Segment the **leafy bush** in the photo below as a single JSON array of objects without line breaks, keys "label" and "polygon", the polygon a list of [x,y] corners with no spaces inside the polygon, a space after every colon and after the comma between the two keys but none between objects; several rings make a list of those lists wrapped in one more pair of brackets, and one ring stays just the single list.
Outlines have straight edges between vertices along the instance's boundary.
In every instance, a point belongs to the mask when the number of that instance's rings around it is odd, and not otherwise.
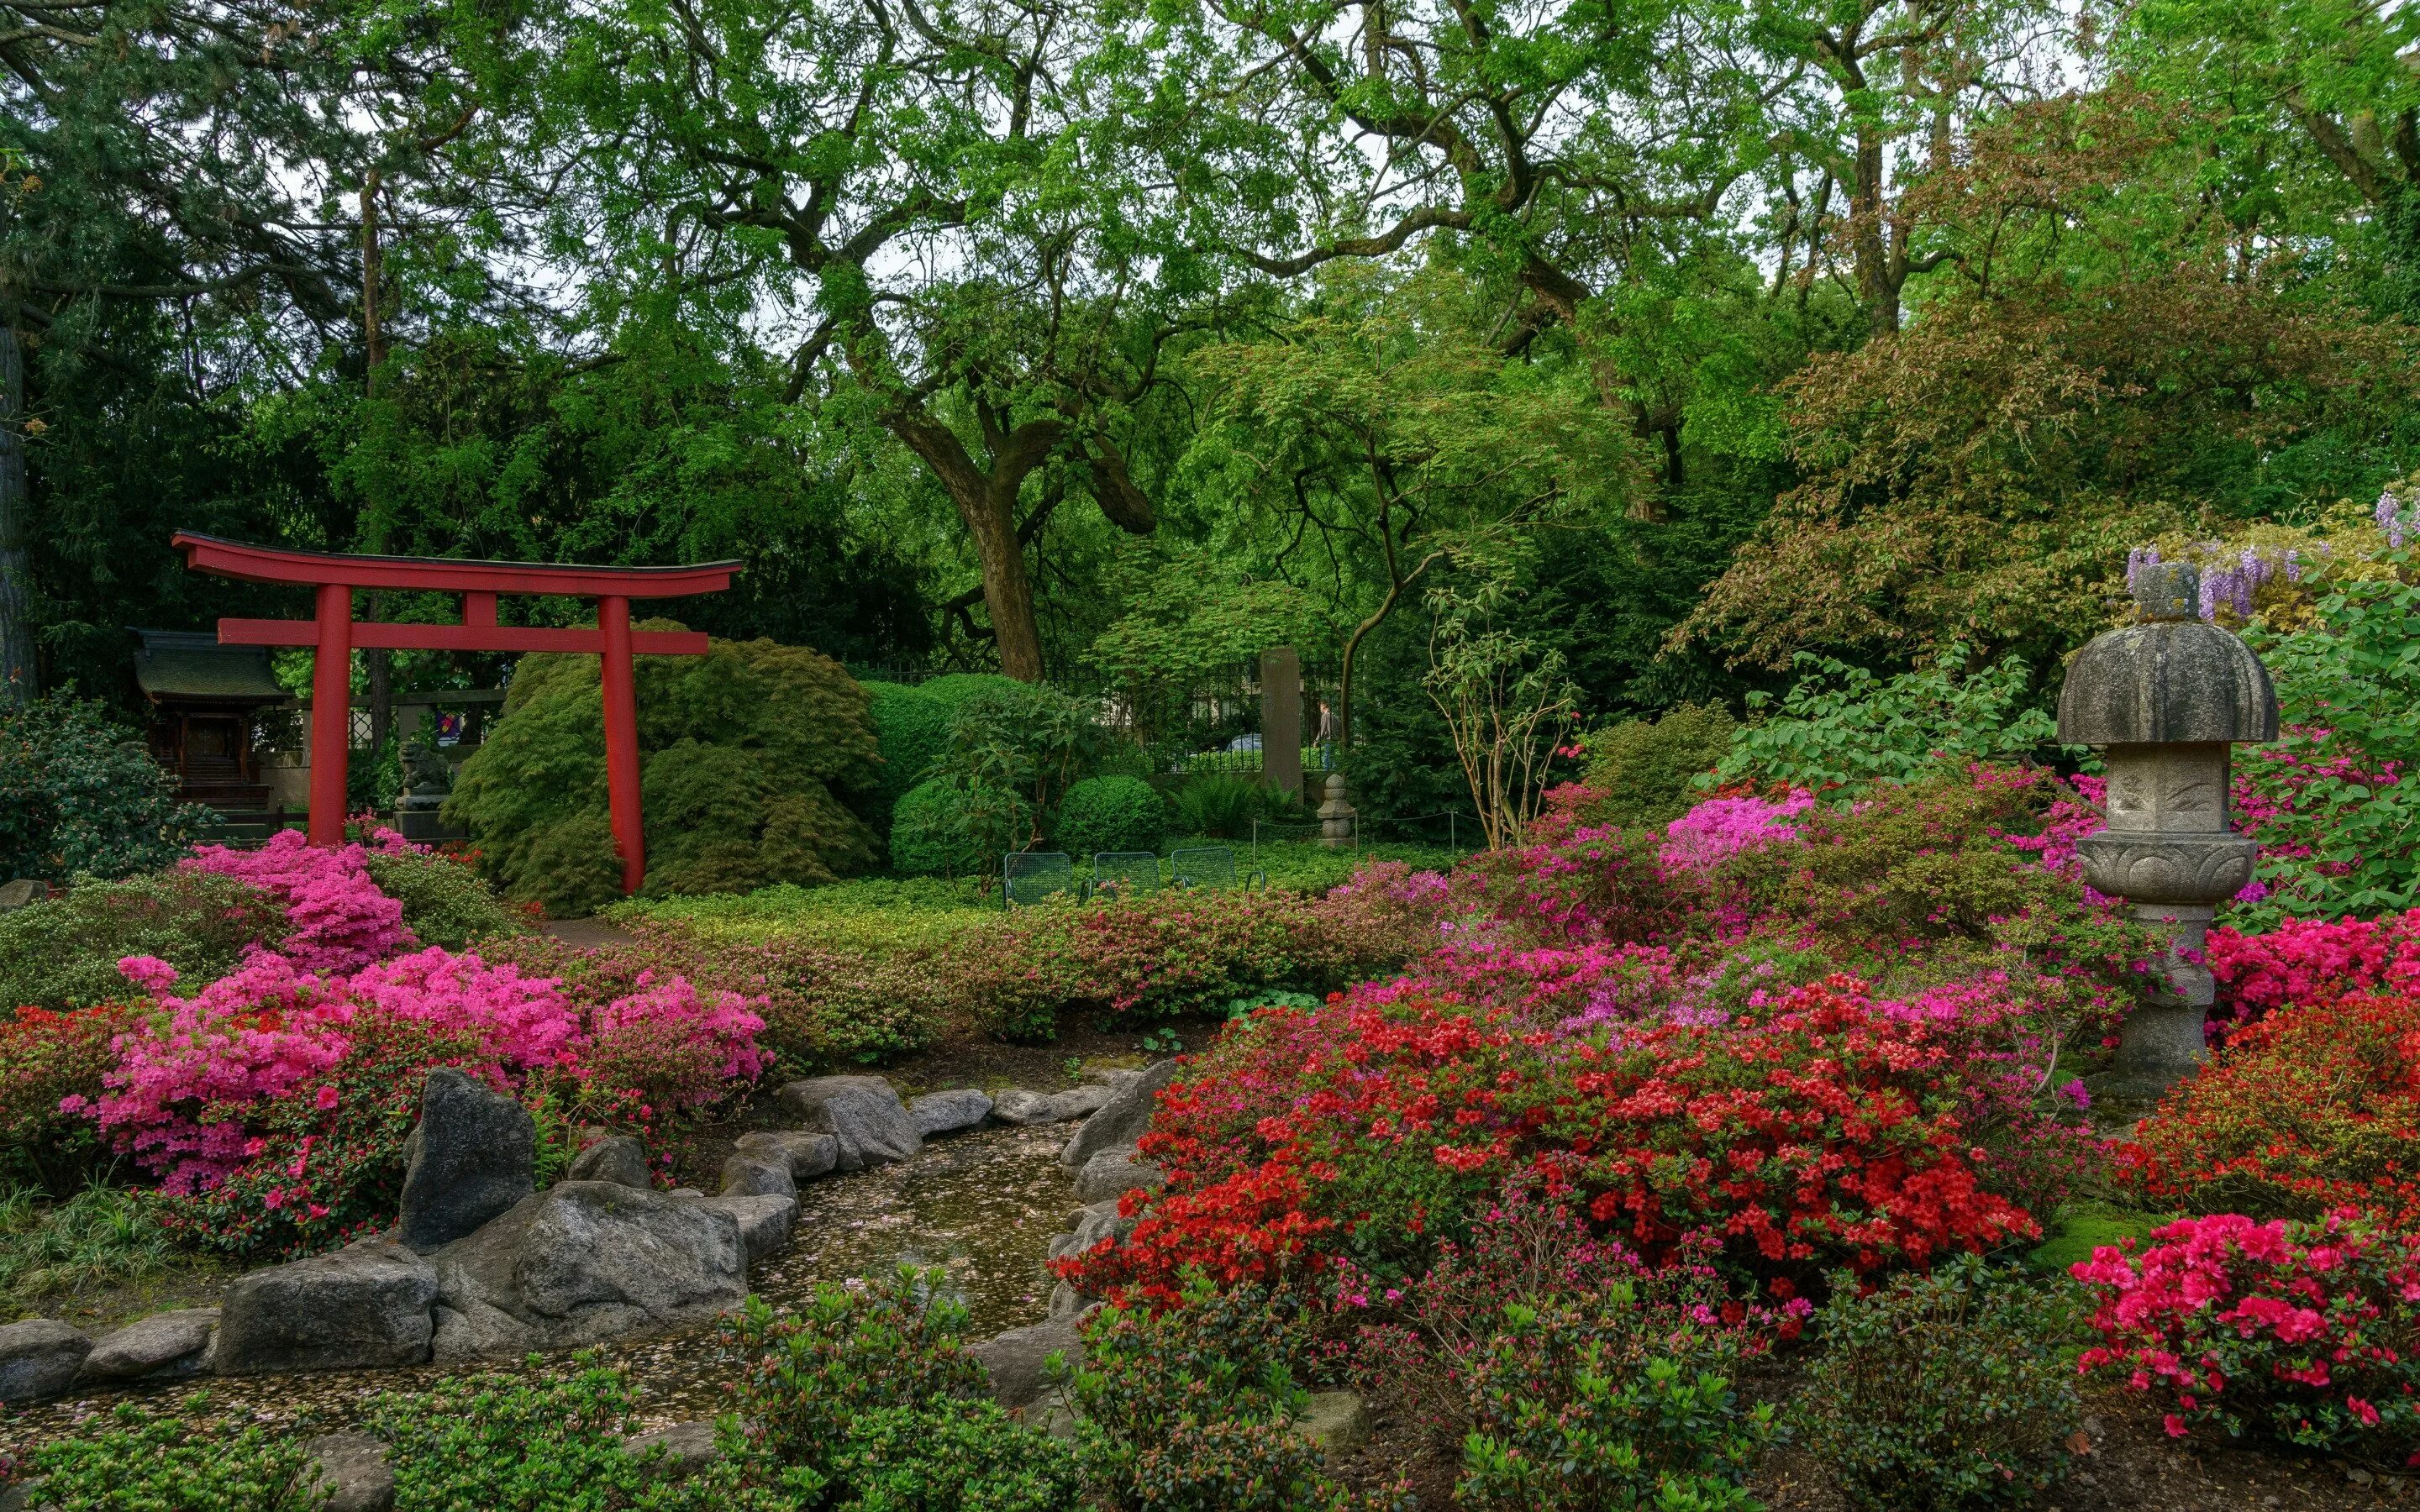
[{"label": "leafy bush", "polygon": [[210,980],[236,968],[247,945],[277,942],[288,932],[286,916],[271,893],[231,877],[178,869],[144,873],[116,882],[85,884],[50,900],[0,915],[0,1008],[32,1004],[54,1009],[125,996],[129,988],[116,963],[125,956],[152,956],[170,962],[187,980]]},{"label": "leafy bush", "polygon": [[1620,825],[1662,825],[1683,815],[1697,799],[1696,778],[1712,770],[1730,751],[1738,726],[1726,710],[1713,703],[1678,706],[1654,721],[1633,719],[1594,731],[1585,737],[1586,766],[1581,781],[1595,796],[1588,811],[1591,821]]},{"label": "leafy bush", "polygon": [[2133,1389],[2167,1399],[2164,1427],[2176,1438],[2205,1425],[2400,1470],[2420,1443],[2420,1354],[2410,1347],[2420,1320],[2420,1237],[2383,1228],[2350,1214],[2335,1213],[2317,1223],[2257,1222],[2236,1213],[2180,1220],[2154,1231],[2153,1245],[2138,1257],[2106,1246],[2071,1269],[2075,1277],[2095,1288],[2098,1305],[2091,1323],[2102,1338],[2080,1361],[2086,1369],[2103,1368]]},{"label": "leafy bush", "polygon": [[855,1491],[843,1512],[1072,1512],[1080,1504],[1081,1484],[1075,1453],[1056,1439],[1012,1420],[995,1401],[946,1398],[928,1407],[876,1409],[851,1419],[840,1452],[838,1480]]},{"label": "leafy bush", "polygon": [[1167,805],[1152,786],[1135,777],[1095,777],[1078,781],[1067,792],[1051,830],[1055,847],[1079,856],[1108,851],[1157,851],[1167,828]]},{"label": "leafy bush", "polygon": [[175,782],[150,757],[138,736],[110,721],[98,705],[58,691],[21,705],[0,699],[0,874],[64,883],[82,876],[117,878],[164,866],[180,855],[210,817],[205,809],[174,801]]},{"label": "leafy bush", "polygon": [[1249,778],[1217,773],[1191,778],[1176,790],[1171,799],[1173,826],[1181,835],[1231,839],[1248,838],[1251,834],[1253,819],[1266,814],[1269,799],[1265,789]]},{"label": "leafy bush", "polygon": [[988,878],[994,875],[1003,853],[1023,849],[1033,831],[1032,810],[1018,794],[996,787],[963,784],[937,777],[918,785],[902,797],[893,812],[890,847],[893,868],[907,874]]},{"label": "leafy bush", "polygon": [[457,950],[492,936],[516,934],[524,927],[520,917],[505,907],[472,867],[431,851],[399,848],[390,851],[371,850],[364,857],[368,876],[380,891],[400,903],[402,924],[421,941]]},{"label": "leafy bush", "polygon": [[1088,1476],[1109,1505],[1141,1512],[1320,1512],[1357,1505],[1357,1501],[1322,1473],[1320,1452],[1290,1428],[1309,1396],[1294,1377],[1306,1343],[1298,1297],[1250,1286],[1218,1291],[1198,1273],[1186,1278],[1180,1304],[1159,1311],[1111,1306],[1086,1323],[1084,1365],[1068,1384],[1078,1425],[1078,1450]]},{"label": "leafy bush", "polygon": [[1856,795],[1877,784],[1908,780],[1938,767],[2024,754],[2055,739],[2055,722],[2045,710],[2028,704],[2029,671],[2017,656],[1967,674],[1964,648],[1951,646],[1929,668],[1882,679],[1863,669],[1801,652],[1792,660],[1804,674],[1781,701],[1778,714],[1755,719],[1770,703],[1770,694],[1747,694],[1753,721],[1740,730],[1709,783],[1771,782],[1820,792],[1836,786]]},{"label": "leafy bush", "polygon": [[2408,656],[2412,621],[2420,611],[2420,588],[2386,578],[2340,583],[2316,606],[2320,622],[2280,636],[2254,627],[2246,636],[2270,669],[2277,690],[2284,738],[2278,745],[2248,750],[2237,768],[2238,807],[2257,817],[2256,832],[2263,844],[2257,876],[2267,895],[2243,911],[2268,924],[2290,915],[2325,916],[2405,909],[2420,903],[2420,786],[2405,778],[2420,762],[2420,670]]},{"label": "leafy bush", "polygon": [[43,1443],[28,1456],[28,1474],[42,1477],[41,1504],[48,1512],[125,1512],[134,1508],[175,1508],[178,1512],[302,1512],[325,1504],[325,1492],[313,1485],[313,1463],[300,1440],[276,1436],[255,1423],[239,1427],[209,1416],[207,1395],[186,1398],[182,1413],[154,1413],[133,1402],[122,1402],[112,1410],[101,1430]]},{"label": "leafy bush", "polygon": [[2064,1299],[2018,1272],[1995,1272],[1971,1257],[1860,1296],[1854,1276],[1840,1276],[1816,1322],[1825,1348],[1808,1374],[1792,1412],[1802,1441],[1834,1473],[1854,1506],[1917,1512],[2025,1504],[2063,1477],[2070,1459],[2063,1446],[2081,1412],[2062,1339],[2073,1323]]},{"label": "leafy bush", "polygon": [[948,1291],[946,1273],[902,1266],[889,1278],[856,1289],[833,1284],[820,1284],[804,1311],[777,1313],[754,1296],[722,1326],[721,1342],[739,1361],[734,1398],[750,1448],[782,1466],[781,1483],[814,1505],[843,1503],[858,1489],[851,1469],[881,1473],[892,1462],[864,1444],[852,1456],[849,1431],[860,1419],[886,1410],[929,1412],[951,1400],[974,1398],[985,1389],[985,1370],[962,1349],[968,1313]]},{"label": "leafy bush", "polygon": [[[1481,1425],[1466,1442],[1456,1500],[1468,1506],[1593,1512],[1604,1507],[1685,1507],[1712,1512],[1746,1512],[1760,1505],[1745,1489],[1745,1475],[1772,1431],[1770,1406],[1742,1407],[1726,1376],[1659,1353],[1624,1371],[1609,1356],[1586,1309],[1544,1310],[1515,1303],[1505,1308],[1503,1329],[1473,1365]],[[1559,1403],[1515,1390],[1508,1382],[1533,1379],[1544,1362],[1566,1385]]]},{"label": "leafy bush", "polygon": [[620,1440],[638,1429],[635,1395],[618,1371],[597,1365],[595,1354],[582,1354],[569,1376],[533,1381],[503,1375],[444,1380],[426,1394],[385,1394],[373,1405],[365,1427],[387,1443],[396,1479],[395,1512],[552,1512],[568,1506],[602,1512],[789,1512],[795,1503],[752,1484],[746,1458],[726,1458],[671,1477],[662,1464],[625,1452]]},{"label": "leafy bush", "polygon": [[2401,1225],[2420,1222],[2420,1004],[2400,992],[2335,996],[2281,1009],[2234,1032],[2197,1074],[2176,1085],[2133,1135],[2133,1173],[2150,1197],[2197,1212],[2315,1219],[2336,1206],[2357,1207]]},{"label": "leafy bush", "polygon": [[[713,641],[706,656],[638,657],[636,669],[644,810],[649,836],[647,889],[657,893],[742,890],[779,882],[819,883],[874,865],[875,835],[858,810],[876,811],[881,780],[876,739],[863,692],[832,662],[813,652],[760,641]],[[606,810],[600,678],[595,656],[533,653],[517,667],[501,722],[461,768],[445,811],[472,829],[485,866],[515,902],[536,902],[559,913],[583,910],[619,892]]]}]

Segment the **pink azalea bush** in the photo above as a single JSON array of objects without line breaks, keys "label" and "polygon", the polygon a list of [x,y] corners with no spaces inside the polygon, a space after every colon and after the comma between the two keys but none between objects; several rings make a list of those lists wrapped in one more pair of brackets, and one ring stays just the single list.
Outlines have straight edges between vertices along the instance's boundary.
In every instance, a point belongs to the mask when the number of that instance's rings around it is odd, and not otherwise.
[{"label": "pink azalea bush", "polygon": [[1787,822],[1814,806],[1816,799],[1806,789],[1792,789],[1784,797],[1771,800],[1749,795],[1714,797],[1701,802],[1667,826],[1667,838],[1657,856],[1666,870],[1709,871],[1742,850],[1797,839],[1797,829]]},{"label": "pink azalea bush", "polygon": [[417,1034],[433,1048],[428,1064],[468,1063],[504,1087],[554,1077],[628,1090],[670,1111],[700,1107],[766,1065],[755,1038],[764,1023],[736,993],[701,993],[683,979],[642,980],[637,992],[600,1004],[582,1004],[566,995],[560,981],[433,948],[344,974],[307,971],[287,956],[258,951],[241,970],[186,997],[174,994],[174,969],[147,957],[122,963],[127,977],[152,995],[156,1010],[141,1026],[119,1035],[101,1097],[68,1099],[68,1110],[86,1113],[113,1143],[159,1175],[168,1194],[189,1195],[215,1188],[260,1155],[258,1124],[281,1106],[304,1099],[323,1112],[334,1107],[341,1073],[365,1026]]},{"label": "pink azalea bush", "polygon": [[2214,977],[2242,1013],[2262,1013],[2294,1003],[2308,1004],[2341,996],[2384,991],[2409,995],[2420,985],[2420,909],[2375,919],[2287,919],[2267,933],[2247,935],[2226,926],[2210,932],[2207,961]]},{"label": "pink azalea bush", "polygon": [[[350,972],[419,943],[403,920],[402,903],[380,890],[368,874],[365,847],[357,843],[335,848],[313,847],[302,832],[283,829],[256,851],[205,844],[179,864],[186,869],[227,875],[268,891],[287,912],[290,930],[275,949],[302,971]],[[391,831],[379,831],[373,841],[384,849],[403,848],[408,844]]]},{"label": "pink azalea bush", "polygon": [[2420,1238],[2383,1230],[2347,1210],[2315,1222],[2257,1221],[2234,1213],[2182,1220],[2158,1229],[2143,1255],[2106,1245],[2071,1271],[2095,1293],[2098,1343],[2081,1357],[2080,1367],[2119,1375],[2131,1389],[2162,1398],[2167,1433],[2181,1438],[2196,1426],[2214,1425],[2235,1437],[2257,1431],[2304,1447],[2398,1466],[2420,1459],[2420,1354],[2413,1347],[2420,1323]]}]

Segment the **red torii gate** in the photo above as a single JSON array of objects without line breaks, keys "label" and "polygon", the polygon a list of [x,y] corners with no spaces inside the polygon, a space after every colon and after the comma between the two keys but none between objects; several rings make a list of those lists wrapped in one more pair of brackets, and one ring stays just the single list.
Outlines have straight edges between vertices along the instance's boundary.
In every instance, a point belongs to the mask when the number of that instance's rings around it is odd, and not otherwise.
[{"label": "red torii gate", "polygon": [[[222,618],[217,630],[220,643],[315,648],[309,825],[312,844],[334,846],[343,842],[350,713],[350,652],[355,648],[589,653],[600,656],[611,824],[623,861],[625,893],[637,891],[645,872],[632,656],[706,654],[709,640],[703,632],[634,632],[630,626],[630,600],[688,596],[726,590],[740,563],[723,562],[670,567],[614,567],[312,552],[263,547],[183,532],[172,537],[191,569],[247,581],[313,587],[317,596],[314,621]],[[462,623],[434,625],[353,621],[352,594],[357,588],[461,594]],[[551,628],[499,625],[496,602],[500,594],[588,597],[597,602],[597,627]]]}]

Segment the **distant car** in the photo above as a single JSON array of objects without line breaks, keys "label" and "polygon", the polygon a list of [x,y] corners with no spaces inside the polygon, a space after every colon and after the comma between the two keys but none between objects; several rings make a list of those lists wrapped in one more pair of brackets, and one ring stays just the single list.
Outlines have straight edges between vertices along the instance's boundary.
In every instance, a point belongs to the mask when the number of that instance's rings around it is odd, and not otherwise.
[{"label": "distant car", "polygon": [[1257,752],[1263,749],[1263,736],[1259,733],[1250,733],[1236,737],[1229,743],[1226,748],[1229,752]]}]

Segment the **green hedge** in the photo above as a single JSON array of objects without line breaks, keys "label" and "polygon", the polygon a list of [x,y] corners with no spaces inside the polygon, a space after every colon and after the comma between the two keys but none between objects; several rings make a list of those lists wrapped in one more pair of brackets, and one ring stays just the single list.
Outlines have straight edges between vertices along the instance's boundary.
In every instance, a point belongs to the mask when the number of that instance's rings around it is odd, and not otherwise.
[{"label": "green hedge", "polygon": [[1132,776],[1088,778],[1070,786],[1053,826],[1052,839],[1059,848],[1078,856],[1108,851],[1157,851],[1168,828],[1168,805],[1151,785]]},{"label": "green hedge", "polygon": [[260,889],[224,875],[170,869],[111,883],[88,883],[53,900],[0,915],[0,1011],[28,1005],[54,1009],[139,995],[116,966],[122,957],[150,955],[168,962],[190,989],[232,972],[249,944],[276,945],[286,935],[289,922],[271,896]]}]

